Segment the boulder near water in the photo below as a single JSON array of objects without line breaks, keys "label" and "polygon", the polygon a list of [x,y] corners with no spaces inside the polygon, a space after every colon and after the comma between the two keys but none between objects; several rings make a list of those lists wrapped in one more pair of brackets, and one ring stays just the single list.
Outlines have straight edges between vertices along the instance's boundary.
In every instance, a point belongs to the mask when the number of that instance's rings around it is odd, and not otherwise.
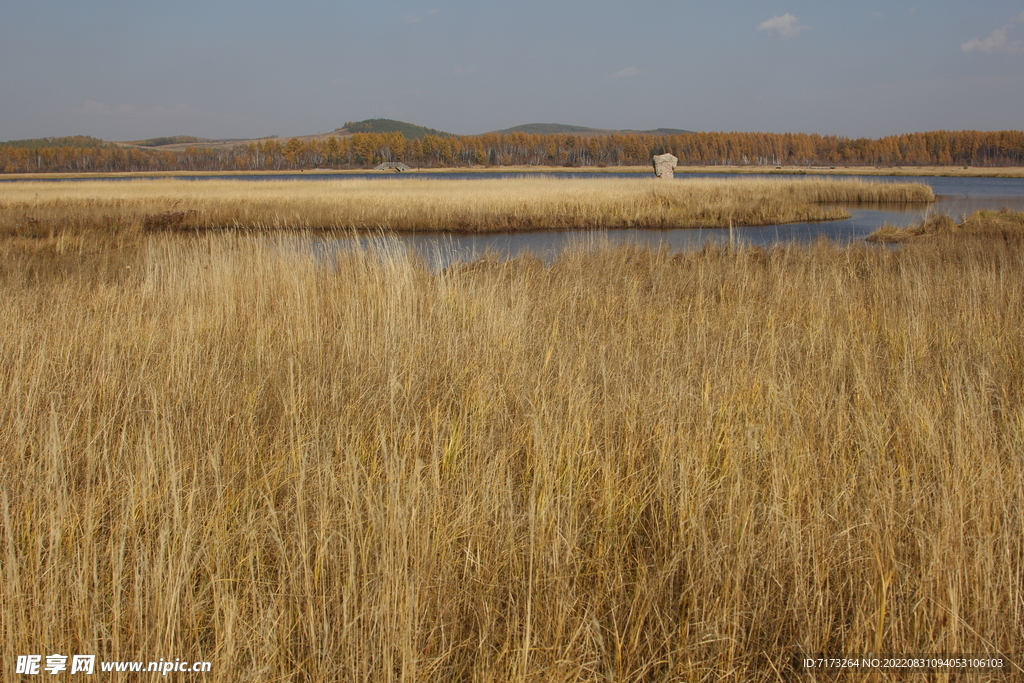
[{"label": "boulder near water", "polygon": [[653,156],[653,163],[656,176],[660,178],[673,178],[674,174],[674,168],[676,167],[678,160],[674,155],[666,153],[667,154],[657,155]]}]

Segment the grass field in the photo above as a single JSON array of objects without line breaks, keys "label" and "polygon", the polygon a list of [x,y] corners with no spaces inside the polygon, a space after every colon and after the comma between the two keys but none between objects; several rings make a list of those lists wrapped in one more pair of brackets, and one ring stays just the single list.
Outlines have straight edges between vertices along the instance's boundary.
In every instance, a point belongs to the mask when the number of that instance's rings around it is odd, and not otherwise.
[{"label": "grass field", "polygon": [[[106,660],[180,658],[212,662],[211,681],[782,681],[792,652],[986,654],[1024,651],[1024,243],[1019,229],[987,234],[981,217],[974,227],[892,250],[865,245],[716,249],[680,254],[626,247],[572,250],[547,267],[540,260],[480,261],[436,274],[397,247],[344,251],[328,266],[303,250],[300,235],[222,232],[147,235],[121,243],[90,236],[0,240],[0,630],[4,666],[23,653],[93,653]],[[970,680],[1009,680],[1003,673]]]},{"label": "grass field", "polygon": [[41,236],[99,230],[105,234],[160,230],[237,228],[264,229],[335,229],[482,232],[506,230],[697,227],[745,226],[846,218],[845,210],[828,205],[873,202],[924,203],[935,201],[931,188],[921,184],[805,179],[697,179],[671,182],[648,178],[563,180],[541,177],[510,179],[445,180],[416,178],[330,181],[259,181],[153,179],[111,182],[23,182],[0,185],[0,235]]}]

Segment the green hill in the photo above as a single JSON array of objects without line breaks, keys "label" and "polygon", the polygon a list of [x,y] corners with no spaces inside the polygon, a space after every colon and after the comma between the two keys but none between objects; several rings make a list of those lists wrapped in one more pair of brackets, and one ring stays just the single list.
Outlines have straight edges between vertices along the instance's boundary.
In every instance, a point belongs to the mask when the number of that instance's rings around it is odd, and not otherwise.
[{"label": "green hill", "polygon": [[400,132],[408,139],[421,139],[427,134],[442,137],[454,137],[453,134],[405,122],[388,119],[375,118],[357,122],[347,122],[343,128],[336,131],[345,134],[361,132],[372,133]]},{"label": "green hill", "polygon": [[108,145],[108,142],[88,136],[69,136],[67,137],[53,137],[0,142],[0,146],[19,148],[24,148],[35,149],[60,147],[93,148],[104,147]]},{"label": "green hill", "polygon": [[661,128],[650,130],[624,130],[598,129],[564,124],[542,123],[531,123],[497,131],[497,133],[504,134],[519,132],[544,135],[557,134],[571,134],[587,136],[600,136],[617,134],[678,135],[692,133],[693,131],[669,128]]}]

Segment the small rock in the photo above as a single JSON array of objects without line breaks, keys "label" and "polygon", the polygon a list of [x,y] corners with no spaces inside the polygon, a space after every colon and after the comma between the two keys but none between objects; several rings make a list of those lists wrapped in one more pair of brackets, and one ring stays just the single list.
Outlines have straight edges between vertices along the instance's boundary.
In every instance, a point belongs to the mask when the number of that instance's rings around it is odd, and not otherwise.
[{"label": "small rock", "polygon": [[671,154],[653,155],[653,162],[656,176],[660,178],[674,178],[674,169],[678,161],[677,157]]}]

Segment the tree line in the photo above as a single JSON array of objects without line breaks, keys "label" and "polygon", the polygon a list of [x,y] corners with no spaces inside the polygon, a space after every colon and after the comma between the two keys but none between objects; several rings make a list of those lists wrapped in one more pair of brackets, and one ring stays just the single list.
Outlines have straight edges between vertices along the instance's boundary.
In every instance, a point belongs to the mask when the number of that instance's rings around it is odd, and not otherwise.
[{"label": "tree line", "polygon": [[0,144],[0,173],[66,172],[221,171],[274,171],[308,169],[366,169],[384,162],[402,162],[414,167],[454,167],[523,165],[585,167],[650,165],[652,155],[670,152],[678,158],[681,165],[818,166],[915,166],[919,165],[1024,166],[1024,131],[933,131],[873,139],[807,134],[745,133],[689,133],[677,135],[617,134],[602,136],[514,133],[443,137],[428,134],[421,139],[408,139],[401,133],[358,133],[345,137],[270,139],[225,148],[190,146],[181,151],[115,145],[85,146],[72,144],[37,147]]}]

